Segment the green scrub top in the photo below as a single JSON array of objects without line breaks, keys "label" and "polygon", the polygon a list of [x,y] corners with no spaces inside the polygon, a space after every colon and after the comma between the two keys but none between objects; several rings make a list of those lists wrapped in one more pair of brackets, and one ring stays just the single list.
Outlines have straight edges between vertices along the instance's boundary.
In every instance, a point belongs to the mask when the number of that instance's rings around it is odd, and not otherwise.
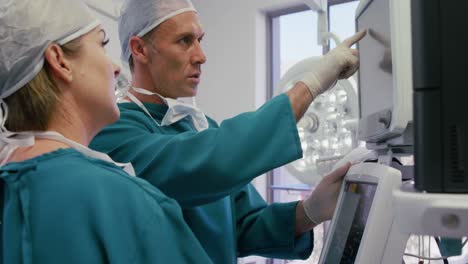
[{"label": "green scrub top", "polygon": [[128,175],[113,164],[85,156],[73,149],[60,149],[22,162],[8,164],[0,169],[0,177],[4,184],[4,205],[2,227],[3,236],[2,257],[3,263],[42,263],[47,264],[120,263],[124,264],[177,263],[212,263],[200,244],[185,222],[180,208],[177,203],[143,180]]},{"label": "green scrub top", "polygon": [[[188,117],[168,126],[159,126],[134,103],[120,103],[121,117],[119,121],[107,127],[96,136],[90,147],[108,154],[117,162],[131,162],[138,176],[147,180],[170,197],[178,201],[183,209],[184,218],[214,263],[236,263],[237,257],[253,255],[286,259],[306,259],[313,249],[313,232],[295,237],[295,209],[298,202],[268,205],[249,182],[255,177],[302,157],[302,151],[295,121],[289,99],[286,95],[279,95],[254,112],[245,113],[224,121],[219,126],[209,117],[210,128],[200,132],[196,132]],[[160,104],[144,104],[155,120],[161,121],[168,107]]]}]

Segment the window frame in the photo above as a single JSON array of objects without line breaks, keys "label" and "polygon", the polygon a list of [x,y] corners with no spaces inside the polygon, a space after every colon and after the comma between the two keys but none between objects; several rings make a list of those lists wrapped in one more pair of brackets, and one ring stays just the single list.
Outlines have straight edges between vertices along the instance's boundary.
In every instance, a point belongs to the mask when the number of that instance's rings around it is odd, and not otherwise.
[{"label": "window frame", "polygon": [[[305,4],[300,4],[283,9],[268,13],[268,39],[270,40],[267,48],[270,52],[268,62],[270,66],[268,72],[269,84],[267,88],[267,100],[270,100],[274,95],[275,88],[274,85],[278,83],[280,78],[280,47],[278,35],[279,26],[277,25],[279,22],[278,17],[306,11],[311,9]],[[275,172],[273,170],[267,173],[267,203],[278,202],[282,202],[275,199],[275,192],[277,191],[271,188],[275,185]],[[328,30],[330,30],[330,7],[332,6],[354,2],[360,0],[328,0],[327,11],[328,21],[329,19]],[[323,54],[329,51],[329,44],[325,46],[324,45]]]},{"label": "window frame", "polygon": [[[305,4],[301,4],[280,10],[268,13],[267,16],[268,21],[267,26],[267,44],[267,49],[269,52],[267,62],[269,66],[268,73],[268,83],[266,97],[267,95],[267,101],[273,98],[275,89],[274,85],[278,83],[280,78],[280,52],[279,27],[278,25],[280,16],[288,15],[309,10],[311,9]],[[275,193],[285,190],[276,190],[272,188],[275,184],[275,169],[267,173],[266,199],[269,204],[276,202],[283,202],[279,199],[275,199],[281,195]],[[336,5],[345,4],[351,2],[358,1],[360,0],[328,0],[327,10],[328,22],[328,30],[330,30],[330,7]],[[287,263],[283,261],[272,259],[267,259],[265,264],[274,264]],[[323,47],[323,54],[329,51],[329,44]],[[324,240],[326,237],[324,234]]]}]

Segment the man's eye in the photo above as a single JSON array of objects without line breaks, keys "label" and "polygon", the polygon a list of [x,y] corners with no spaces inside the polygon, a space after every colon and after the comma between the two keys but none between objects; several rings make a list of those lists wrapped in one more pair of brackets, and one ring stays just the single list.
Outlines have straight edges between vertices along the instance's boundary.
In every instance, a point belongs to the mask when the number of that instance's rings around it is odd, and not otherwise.
[{"label": "man's eye", "polygon": [[179,42],[183,44],[190,44],[191,40],[191,38],[189,37],[185,37],[179,40]]}]

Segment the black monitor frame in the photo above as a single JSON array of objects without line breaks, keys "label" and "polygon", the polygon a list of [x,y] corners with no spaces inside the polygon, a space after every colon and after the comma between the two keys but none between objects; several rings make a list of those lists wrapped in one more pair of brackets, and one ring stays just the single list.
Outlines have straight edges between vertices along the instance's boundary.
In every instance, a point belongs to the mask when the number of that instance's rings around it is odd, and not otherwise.
[{"label": "black monitor frame", "polygon": [[468,1],[430,0],[412,0],[411,6],[412,12],[412,30],[414,110],[415,174],[415,185],[418,190],[423,191],[441,193],[468,193],[468,114],[465,108],[468,98],[468,85],[466,81],[468,66],[468,35],[467,31],[468,25],[467,15],[468,7]]}]

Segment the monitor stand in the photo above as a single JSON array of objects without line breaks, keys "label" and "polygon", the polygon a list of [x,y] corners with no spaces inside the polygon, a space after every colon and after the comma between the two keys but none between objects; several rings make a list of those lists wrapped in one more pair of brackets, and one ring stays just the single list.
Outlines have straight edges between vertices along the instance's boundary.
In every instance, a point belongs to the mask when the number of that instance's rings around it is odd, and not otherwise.
[{"label": "monitor stand", "polygon": [[411,156],[414,154],[413,143],[413,130],[409,129],[401,136],[385,142],[375,143],[367,143],[367,148],[375,150],[377,162],[397,169],[401,171],[403,181],[401,186],[393,192],[393,206],[394,210],[393,214],[394,218],[385,247],[383,257],[380,263],[385,264],[394,264],[403,259],[408,239],[412,235],[423,235],[454,238],[459,238],[468,236],[468,195],[464,194],[434,193],[429,193],[417,190],[413,181],[414,171],[414,165],[406,165],[396,161],[401,158],[407,156]]}]

